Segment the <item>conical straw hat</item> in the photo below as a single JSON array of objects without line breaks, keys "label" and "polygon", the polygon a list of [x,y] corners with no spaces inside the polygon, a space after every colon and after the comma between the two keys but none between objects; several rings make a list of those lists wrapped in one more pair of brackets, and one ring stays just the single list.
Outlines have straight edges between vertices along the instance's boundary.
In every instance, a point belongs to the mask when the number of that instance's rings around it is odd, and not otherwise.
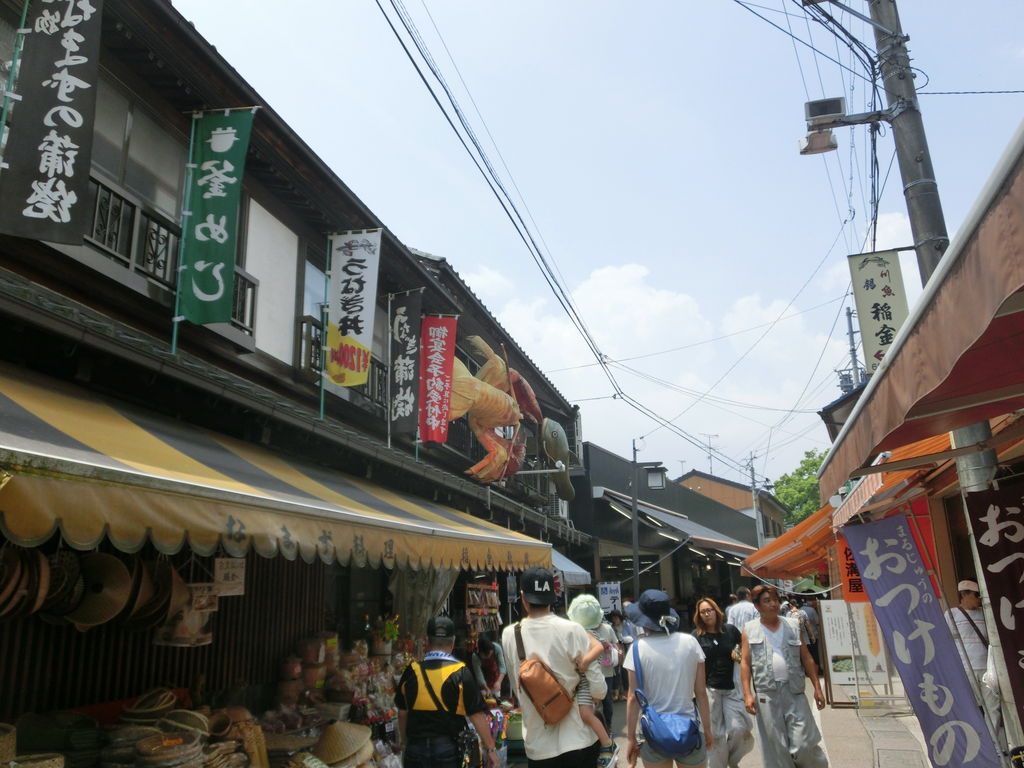
[{"label": "conical straw hat", "polygon": [[337,721],[327,726],[323,731],[319,741],[313,751],[314,755],[329,765],[335,765],[349,759],[365,748],[370,741],[371,735],[371,729],[367,726]]}]

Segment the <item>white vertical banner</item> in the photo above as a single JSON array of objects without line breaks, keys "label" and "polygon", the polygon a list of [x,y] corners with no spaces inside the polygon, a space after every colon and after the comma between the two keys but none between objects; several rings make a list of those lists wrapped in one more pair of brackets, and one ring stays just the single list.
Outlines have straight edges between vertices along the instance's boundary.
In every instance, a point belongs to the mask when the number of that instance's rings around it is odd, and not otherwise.
[{"label": "white vertical banner", "polygon": [[622,607],[621,592],[621,586],[620,582],[600,582],[597,584],[598,590],[598,597],[601,607],[606,613],[615,610],[621,611]]},{"label": "white vertical banner", "polygon": [[848,258],[867,371],[871,374],[876,371],[898,332],[908,317],[908,305],[897,251],[883,251],[852,255]]},{"label": "white vertical banner", "polygon": [[335,233],[329,236],[330,266],[327,301],[328,306],[324,377],[325,384],[346,387],[363,385],[367,382],[372,350],[381,239],[381,229]]}]

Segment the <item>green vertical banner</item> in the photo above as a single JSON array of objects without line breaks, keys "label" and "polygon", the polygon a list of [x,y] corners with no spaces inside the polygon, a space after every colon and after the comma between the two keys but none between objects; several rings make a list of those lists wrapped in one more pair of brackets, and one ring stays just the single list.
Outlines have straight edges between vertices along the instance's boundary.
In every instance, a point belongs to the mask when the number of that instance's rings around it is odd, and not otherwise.
[{"label": "green vertical banner", "polygon": [[204,113],[195,118],[194,136],[190,152],[189,182],[185,198],[186,209],[182,215],[182,251],[178,285],[179,319],[198,324],[231,322],[234,296],[234,269],[237,250],[237,227],[243,174],[254,114],[253,109],[235,111],[226,110]]}]

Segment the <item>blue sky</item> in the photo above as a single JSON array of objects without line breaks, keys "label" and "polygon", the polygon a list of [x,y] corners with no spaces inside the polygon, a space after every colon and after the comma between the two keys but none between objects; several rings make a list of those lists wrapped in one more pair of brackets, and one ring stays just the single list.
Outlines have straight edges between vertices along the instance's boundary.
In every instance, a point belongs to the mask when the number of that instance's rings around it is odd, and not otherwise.
[{"label": "blue sky", "polygon": [[[677,2],[405,0],[405,7],[505,183],[512,187],[602,352],[638,372],[615,370],[621,389],[677,424],[698,443],[713,434],[713,471],[738,481],[745,476],[738,467],[753,451],[757,474],[773,479],[795,467],[805,450],[828,447],[826,433],[815,411],[839,395],[834,369],[846,365],[846,255],[863,251],[868,217],[868,136],[865,128],[838,130],[839,152],[802,158],[797,151],[805,100],[845,95],[850,112],[867,111],[864,73],[845,46],[807,19],[794,1],[770,0],[749,7],[820,50],[818,55],[732,0]],[[295,0],[289,20],[260,0],[174,0],[174,4],[405,244],[447,258],[566,396],[582,405],[585,438],[628,457],[632,439],[642,437],[640,459],[664,461],[672,473],[710,467],[705,451],[622,404],[555,300],[529,254],[396,40],[374,0]],[[900,13],[921,91],[1024,90],[1024,3],[903,0]],[[955,234],[1024,114],[1024,94],[920,96],[948,229]],[[906,246],[911,242],[890,133],[878,139],[878,161],[886,184],[880,206],[879,247]],[[873,36],[865,24],[842,13],[843,25],[873,50]],[[912,254],[902,258],[912,301],[919,292]],[[850,0],[851,8],[867,13],[864,0]],[[393,22],[398,18],[389,0],[381,0]]]}]

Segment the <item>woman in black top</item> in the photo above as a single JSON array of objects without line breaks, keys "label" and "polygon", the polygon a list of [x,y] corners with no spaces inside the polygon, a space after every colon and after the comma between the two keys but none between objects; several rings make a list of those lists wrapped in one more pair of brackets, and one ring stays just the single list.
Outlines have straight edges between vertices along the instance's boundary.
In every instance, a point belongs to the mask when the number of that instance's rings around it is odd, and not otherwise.
[{"label": "woman in black top", "polygon": [[745,710],[737,673],[741,631],[725,621],[724,614],[714,600],[702,597],[695,606],[694,633],[705,655],[705,672],[714,740],[707,754],[707,768],[725,768],[738,765],[740,758],[752,750],[754,743],[752,732],[753,722]]}]

